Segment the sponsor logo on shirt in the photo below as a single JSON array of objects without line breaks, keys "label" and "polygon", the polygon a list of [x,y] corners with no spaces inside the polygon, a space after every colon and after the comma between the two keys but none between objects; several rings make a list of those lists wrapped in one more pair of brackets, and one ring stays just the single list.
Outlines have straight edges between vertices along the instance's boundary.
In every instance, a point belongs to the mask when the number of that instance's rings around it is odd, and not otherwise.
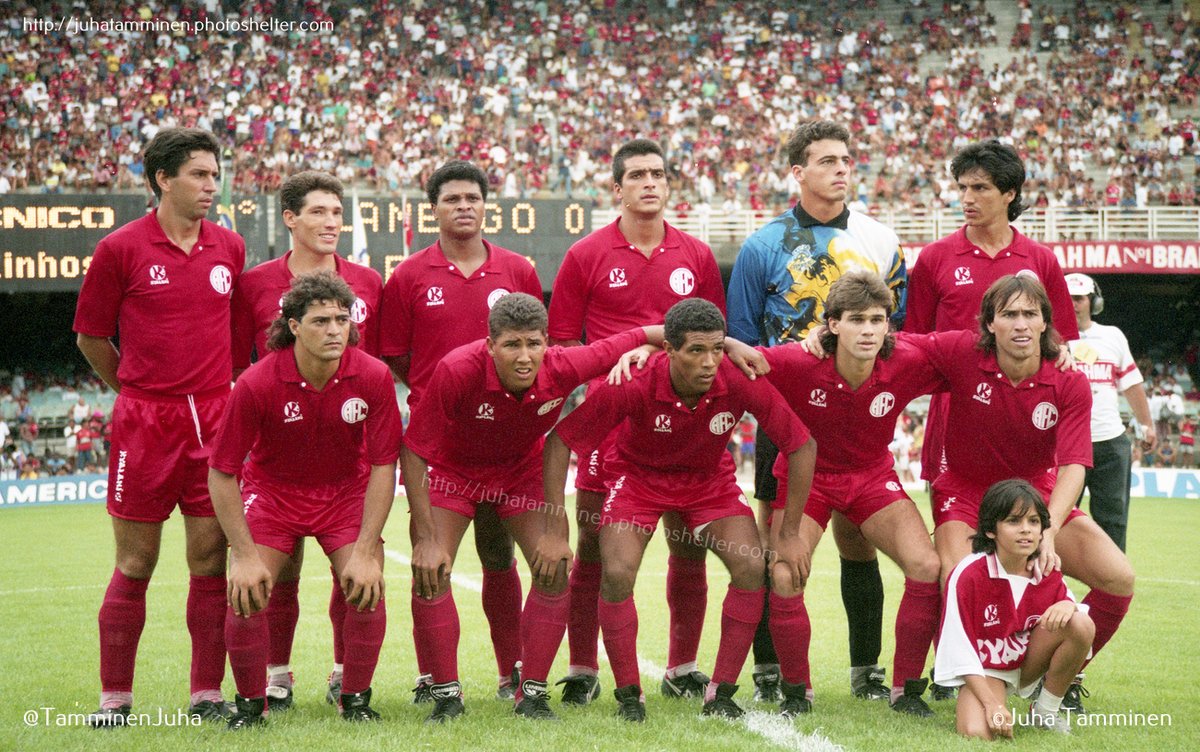
[{"label": "sponsor logo on shirt", "polygon": [[655,432],[671,433],[671,424],[670,417],[666,415],[661,414],[655,417]]},{"label": "sponsor logo on shirt", "polygon": [[977,385],[973,398],[978,401],[984,404],[991,405],[992,387],[985,382],[982,382]]},{"label": "sponsor logo on shirt", "polygon": [[737,422],[735,418],[731,412],[725,411],[712,417],[709,424],[709,431],[715,435],[722,435],[733,429]]},{"label": "sponsor logo on shirt", "polygon": [[292,423],[303,419],[301,412],[301,407],[299,403],[295,401],[290,401],[285,404],[283,409],[284,417],[284,423]]},{"label": "sponsor logo on shirt", "polygon": [[209,280],[212,287],[219,295],[227,295],[230,291],[232,287],[232,274],[228,268],[222,265],[216,265],[210,272]]},{"label": "sponsor logo on shirt", "polygon": [[444,305],[443,296],[443,291],[441,287],[430,287],[427,291],[426,296],[427,302],[427,306],[433,306]]},{"label": "sponsor logo on shirt", "polygon": [[487,304],[489,311],[501,298],[510,293],[509,290],[502,288],[497,288],[488,295]]},{"label": "sponsor logo on shirt", "polygon": [[998,607],[994,604],[988,604],[984,610],[984,626],[987,627],[993,626],[999,624]]},{"label": "sponsor logo on shirt", "polygon": [[485,420],[494,420],[494,407],[489,403],[480,403],[477,409],[476,419]]},{"label": "sponsor logo on shirt", "polygon": [[877,418],[886,416],[891,411],[895,404],[895,398],[893,394],[889,392],[881,392],[872,400],[869,411],[872,416]]},{"label": "sponsor logo on shirt", "polygon": [[1034,426],[1040,430],[1048,430],[1057,424],[1059,415],[1056,406],[1048,402],[1041,402],[1035,408],[1032,415],[1032,421]]},{"label": "sponsor logo on shirt", "polygon": [[969,285],[974,284],[970,268],[961,265],[954,270],[955,285],[958,286]]},{"label": "sponsor logo on shirt", "polygon": [[363,399],[356,397],[345,400],[341,407],[341,416],[344,421],[349,424],[353,424],[365,420],[368,414],[368,405]]},{"label": "sponsor logo on shirt", "polygon": [[349,314],[352,321],[356,324],[362,324],[365,320],[367,316],[367,304],[360,298],[355,298],[350,308]]},{"label": "sponsor logo on shirt", "polygon": [[691,294],[695,287],[695,276],[691,270],[683,267],[674,270],[669,277],[669,283],[672,290],[680,296],[685,296]]},{"label": "sponsor logo on shirt", "polygon": [[162,265],[153,265],[149,267],[150,285],[160,285],[169,284],[166,267]]},{"label": "sponsor logo on shirt", "polygon": [[810,393],[809,404],[814,406],[823,408],[827,406],[827,393],[822,389],[813,389]]},{"label": "sponsor logo on shirt", "polygon": [[894,481],[888,481],[884,486],[890,491],[897,492],[901,490],[901,486],[898,482]]},{"label": "sponsor logo on shirt", "polygon": [[1030,636],[1029,631],[1022,631],[1003,638],[989,639],[977,639],[977,651],[980,661],[988,666],[1011,667],[1022,659],[1026,652]]},{"label": "sponsor logo on shirt", "polygon": [[608,273],[609,287],[610,289],[615,288],[626,287],[627,283],[626,274],[624,268],[614,268]]},{"label": "sponsor logo on shirt", "polygon": [[545,416],[558,406],[563,402],[563,398],[557,398],[541,405],[537,411],[538,416]]}]

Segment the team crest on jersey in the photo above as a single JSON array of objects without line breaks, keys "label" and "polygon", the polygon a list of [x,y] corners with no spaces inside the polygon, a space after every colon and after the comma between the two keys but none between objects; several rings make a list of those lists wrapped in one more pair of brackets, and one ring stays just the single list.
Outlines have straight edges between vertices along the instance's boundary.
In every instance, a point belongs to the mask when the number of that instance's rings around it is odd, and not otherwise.
[{"label": "team crest on jersey", "polygon": [[477,409],[476,419],[485,420],[494,420],[494,407],[489,403],[480,403]]},{"label": "team crest on jersey", "polygon": [[150,285],[160,285],[169,284],[169,282],[166,267],[162,265],[151,265],[149,269]]},{"label": "team crest on jersey", "polygon": [[1057,424],[1059,415],[1056,406],[1048,402],[1041,402],[1035,408],[1032,415],[1032,421],[1034,426],[1040,430],[1048,430]]},{"label": "team crest on jersey", "polygon": [[709,424],[709,431],[715,435],[722,435],[732,430],[736,423],[736,419],[731,412],[725,411],[712,417]]},{"label": "team crest on jersey", "polygon": [[349,314],[352,321],[356,324],[361,325],[366,320],[367,314],[367,305],[362,299],[356,297],[350,308]]},{"label": "team crest on jersey", "polygon": [[970,268],[961,265],[954,270],[955,285],[957,286],[969,285],[974,284]]},{"label": "team crest on jersey", "polygon": [[881,392],[872,400],[869,411],[872,416],[878,418],[886,416],[892,409],[895,405],[896,400],[893,394],[889,392]]},{"label": "team crest on jersey", "polygon": [[884,485],[889,491],[898,492],[900,491],[902,487],[898,482],[894,481],[889,481]]},{"label": "team crest on jersey", "polygon": [[823,408],[827,406],[827,395],[824,389],[813,389],[810,393],[809,404],[814,406]]},{"label": "team crest on jersey", "polygon": [[341,416],[344,422],[351,424],[357,423],[366,419],[368,414],[368,406],[365,401],[358,397],[354,397],[345,401],[341,407]]},{"label": "team crest on jersey", "polygon": [[998,607],[994,604],[988,604],[984,610],[984,627],[996,626],[999,622]]},{"label": "team crest on jersey", "polygon": [[992,389],[991,385],[984,382],[982,382],[977,385],[973,398],[978,401],[989,406],[991,403]]},{"label": "team crest on jersey", "polygon": [[209,282],[212,287],[219,295],[227,295],[230,291],[232,287],[232,274],[228,268],[222,265],[216,265],[210,272]]},{"label": "team crest on jersey", "polygon": [[537,411],[538,416],[545,416],[557,407],[564,401],[563,398],[557,398],[541,405]]},{"label": "team crest on jersey", "polygon": [[614,288],[627,287],[627,280],[625,270],[622,268],[614,268],[608,273],[609,287],[610,289]]},{"label": "team crest on jersey", "polygon": [[509,290],[502,288],[498,288],[490,293],[487,298],[487,305],[490,310],[501,298],[510,293]]},{"label": "team crest on jersey", "polygon": [[426,295],[427,306],[435,306],[444,305],[443,294],[443,288],[435,286],[428,288]]},{"label": "team crest on jersey", "polygon": [[655,417],[655,432],[671,433],[671,424],[670,417],[666,415],[661,414]]},{"label": "team crest on jersey", "polygon": [[681,296],[685,296],[690,295],[695,288],[695,276],[691,270],[683,267],[674,270],[669,277],[669,283],[672,290],[677,294]]},{"label": "team crest on jersey", "polygon": [[301,412],[301,407],[299,403],[295,401],[290,401],[285,404],[283,409],[284,417],[284,423],[292,423],[303,419]]}]

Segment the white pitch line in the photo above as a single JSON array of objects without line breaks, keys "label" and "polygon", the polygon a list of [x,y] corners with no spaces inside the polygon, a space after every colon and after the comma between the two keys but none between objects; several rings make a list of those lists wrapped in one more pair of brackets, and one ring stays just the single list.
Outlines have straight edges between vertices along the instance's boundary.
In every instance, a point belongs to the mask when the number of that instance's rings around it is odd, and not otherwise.
[{"label": "white pitch line", "polygon": [[[452,583],[477,593],[482,593],[482,584],[480,580],[470,576],[456,573],[452,573],[451,578]],[[385,556],[390,559],[404,566],[410,566],[412,562],[408,556],[385,548]]]}]

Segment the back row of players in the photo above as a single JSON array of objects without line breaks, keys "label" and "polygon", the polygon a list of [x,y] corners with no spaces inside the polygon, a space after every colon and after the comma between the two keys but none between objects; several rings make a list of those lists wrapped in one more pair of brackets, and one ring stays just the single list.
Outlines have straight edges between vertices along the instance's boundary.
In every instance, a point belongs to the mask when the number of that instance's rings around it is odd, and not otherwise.
[{"label": "back row of players", "polygon": [[[439,242],[407,259],[389,279],[337,257],[343,188],[328,174],[302,173],[285,180],[280,199],[293,250],[244,273],[244,242],[206,220],[217,188],[219,145],[206,131],[164,128],[147,147],[144,159],[159,208],[99,243],[81,290],[74,328],[83,354],[118,394],[108,495],[118,559],[100,611],[101,703],[92,725],[122,725],[131,710],[134,664],[163,523],[177,504],[185,517],[190,584],[186,622],[192,636],[191,711],[243,727],[292,704],[290,661],[303,537],[315,536],[331,561],[334,662],[327,697],[347,719],[373,719],[369,687],[385,632],[381,542],[399,457],[411,512],[414,641],[421,675],[414,695],[442,722],[464,712],[456,659],[459,627],[449,576],[470,520],[483,569],[483,604],[496,654],[499,691],[524,717],[550,717],[547,677],[566,627],[571,653],[562,702],[585,705],[599,696],[597,640],[602,631],[622,718],[643,720],[632,590],[643,550],[661,516],[668,545],[669,657],[661,688],[668,697],[704,697],[704,713],[737,716],[736,679],[754,643],[756,696],[792,715],[810,711],[809,623],[802,596],[811,554],[831,518],[842,562],[842,589],[850,626],[852,692],[915,715],[929,715],[923,673],[942,602],[939,586],[968,554],[981,500],[994,481],[1024,477],[1046,498],[1051,515],[1036,556],[1035,584],[1061,569],[1087,583],[1093,654],[1114,634],[1132,599],[1133,573],[1122,552],[1075,505],[1091,455],[1087,379],[1056,366],[1059,336],[1078,337],[1063,275],[1051,252],[1015,231],[1024,171],[1017,153],[995,141],[969,146],[952,163],[968,222],[960,231],[925,248],[909,275],[895,233],[844,205],[851,160],[846,129],[822,120],[802,125],[788,143],[789,168],[802,189],[799,203],[746,240],[730,279],[728,339],[723,286],[711,249],[663,221],[669,186],[660,147],[646,139],[628,142],[613,156],[614,190],[622,215],[571,247],[556,278],[547,316],[531,263],[481,237],[486,177],[470,163],[450,163],[434,173],[426,189],[439,224]],[[968,678],[989,674],[1013,684],[1033,625],[1020,622],[1017,638],[993,634],[1022,608],[1019,594],[976,624],[1009,650],[939,650],[937,670],[943,685],[966,685],[958,719],[963,733],[1004,733],[984,716],[1004,693]],[[936,551],[914,506],[895,479],[887,449],[897,413],[915,396],[933,392],[924,466],[933,485]],[[736,484],[725,441],[743,411],[754,413],[771,443],[760,439],[756,496],[762,503],[761,530]],[[705,553],[711,549],[731,572],[712,678],[697,668],[707,598]],[[876,546],[905,572],[891,688],[880,669],[882,601]],[[596,381],[629,349],[648,344],[664,348],[622,385]],[[576,550],[569,549],[563,492],[571,449],[579,454]],[[1072,684],[1076,666],[1048,675],[1039,702],[1050,713]],[[391,374],[408,384],[411,421],[403,442]],[[514,538],[534,571],[524,606],[513,550]],[[226,644],[238,691],[234,709],[221,698]],[[567,394],[591,381],[583,406],[555,426]],[[891,327],[939,334],[889,335]],[[993,574],[1005,573],[992,545]]]}]

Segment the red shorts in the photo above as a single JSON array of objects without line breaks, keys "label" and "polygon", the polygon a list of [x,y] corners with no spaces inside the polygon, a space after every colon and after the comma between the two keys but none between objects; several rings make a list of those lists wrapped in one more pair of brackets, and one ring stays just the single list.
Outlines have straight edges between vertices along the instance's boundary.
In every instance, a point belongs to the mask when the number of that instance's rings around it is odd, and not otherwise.
[{"label": "red shorts", "polygon": [[493,504],[500,519],[505,520],[525,512],[541,510],[544,498],[542,461],[539,453],[531,461],[525,462],[513,469],[496,469],[480,478],[470,479],[455,473],[430,467],[427,478],[431,505],[454,512],[469,519],[474,519],[479,504]]},{"label": "red shorts", "polygon": [[[911,500],[904,490],[894,470],[890,456],[887,463],[874,470],[850,473],[818,472],[814,473],[812,488],[803,512],[825,529],[834,510],[838,511],[854,524],[859,527],[876,513],[896,501]],[[772,510],[780,510],[786,507],[787,493],[787,475],[778,479],[778,492],[772,504]]]},{"label": "red shorts", "polygon": [[247,523],[255,543],[292,555],[298,540],[304,537],[315,537],[326,555],[357,541],[361,527],[366,483],[297,487],[276,486],[269,488],[244,480],[241,489]]},{"label": "red shorts", "polygon": [[929,407],[924,426],[924,434],[921,455],[921,478],[931,483],[945,470],[945,460],[944,447],[950,399],[948,391],[931,395]]},{"label": "red shorts", "polygon": [[615,477],[604,503],[599,526],[619,524],[641,528],[646,534],[654,531],[661,516],[668,512],[677,512],[688,530],[695,536],[705,526],[718,519],[737,516],[754,517],[749,502],[731,473],[715,477],[710,474],[674,474],[668,477],[658,476],[648,483],[645,478],[626,471],[636,469],[618,461],[610,464]]},{"label": "red shorts", "polygon": [[587,457],[580,457],[575,482],[576,491],[588,491],[607,495],[609,485],[614,479],[611,472],[606,469],[605,457],[613,448],[615,444],[615,430],[604,439],[599,447],[589,453]]},{"label": "red shorts", "polygon": [[208,458],[230,391],[228,386],[197,395],[171,396],[150,395],[126,386],[118,395],[113,409],[107,508],[111,516],[139,522],[164,522],[177,506],[185,516],[210,517],[214,514],[207,486]]},{"label": "red shorts", "polygon": [[[983,497],[988,487],[962,478],[951,472],[946,472],[939,475],[931,490],[930,499],[935,529],[946,522],[959,521],[964,523],[973,530],[977,529],[979,509]],[[1039,492],[1047,503],[1056,481],[1056,471],[1050,471],[1036,479],[1027,479]],[[1086,516],[1085,512],[1073,507],[1063,524],[1064,526],[1079,516]]]}]

